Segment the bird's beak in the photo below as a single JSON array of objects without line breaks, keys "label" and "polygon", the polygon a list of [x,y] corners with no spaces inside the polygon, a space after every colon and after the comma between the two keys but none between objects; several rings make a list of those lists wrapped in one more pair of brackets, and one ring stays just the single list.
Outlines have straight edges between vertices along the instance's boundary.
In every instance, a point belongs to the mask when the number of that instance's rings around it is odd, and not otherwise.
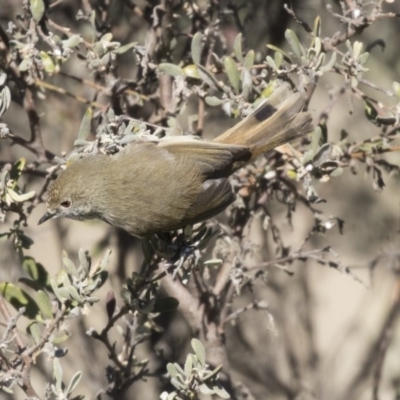
[{"label": "bird's beak", "polygon": [[42,216],[38,222],[38,226],[39,225],[54,217],[55,215],[55,213],[51,212],[47,211],[49,212],[47,212]]}]

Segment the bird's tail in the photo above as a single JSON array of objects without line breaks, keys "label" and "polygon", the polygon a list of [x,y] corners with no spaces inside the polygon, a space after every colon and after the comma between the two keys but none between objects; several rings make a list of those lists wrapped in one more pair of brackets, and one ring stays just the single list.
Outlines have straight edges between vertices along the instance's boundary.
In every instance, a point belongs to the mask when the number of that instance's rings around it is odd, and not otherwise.
[{"label": "bird's tail", "polygon": [[227,131],[214,139],[215,142],[229,144],[235,144],[249,146],[251,153],[251,159],[289,141],[302,136],[313,130],[311,114],[303,110],[304,104],[304,97],[299,93],[293,93],[289,85],[285,83],[273,92],[273,94],[263,104],[250,115]]}]

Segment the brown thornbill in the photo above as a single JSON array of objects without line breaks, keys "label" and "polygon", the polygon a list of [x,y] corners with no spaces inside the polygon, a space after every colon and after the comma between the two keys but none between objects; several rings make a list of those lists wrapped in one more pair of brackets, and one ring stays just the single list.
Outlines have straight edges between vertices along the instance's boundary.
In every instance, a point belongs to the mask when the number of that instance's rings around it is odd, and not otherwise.
[{"label": "brown thornbill", "polygon": [[203,140],[189,136],[167,137],[157,140],[143,140],[132,143],[115,155],[96,154],[87,156],[71,163],[58,177],[48,190],[47,213],[40,219],[39,224],[51,218],[65,217],[80,220],[98,218],[116,227],[122,228],[134,236],[143,237],[156,233],[174,230],[205,220],[221,212],[236,199],[228,177],[239,168],[252,161],[259,155],[313,130],[311,115],[303,110],[305,98],[299,93],[293,93],[288,84],[283,84],[273,93],[269,99],[254,112],[236,125],[212,141]]}]

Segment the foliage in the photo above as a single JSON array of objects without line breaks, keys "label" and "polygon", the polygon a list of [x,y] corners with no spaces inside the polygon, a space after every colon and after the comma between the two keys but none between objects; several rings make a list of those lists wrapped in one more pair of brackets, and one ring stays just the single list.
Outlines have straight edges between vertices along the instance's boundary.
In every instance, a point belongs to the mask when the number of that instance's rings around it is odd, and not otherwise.
[{"label": "foliage", "polygon": [[[4,152],[0,154],[0,239],[13,247],[22,276],[19,281],[1,280],[0,314],[2,318],[0,341],[0,391],[45,399],[122,398],[145,379],[157,378],[160,399],[200,399],[202,394],[237,399],[251,398],[252,387],[235,383],[225,335],[250,309],[267,316],[272,331],[276,333],[274,311],[265,299],[257,300],[255,287],[265,287],[280,294],[279,278],[271,277],[272,266],[292,277],[297,263],[318,262],[362,282],[330,245],[317,246],[317,238],[336,227],[343,234],[344,220],[323,212],[317,205],[326,201],[317,193],[347,170],[355,173],[363,166],[375,191],[385,188],[385,174],[399,173],[399,165],[384,156],[398,151],[400,108],[400,83],[393,81],[390,91],[369,80],[370,52],[382,42],[364,44],[362,34],[379,22],[395,19],[400,15],[386,9],[388,1],[377,0],[364,4],[358,1],[333,2],[324,18],[312,12],[306,16],[312,27],[293,9],[277,0],[278,8],[294,22],[290,29],[286,24],[281,42],[262,43],[262,51],[249,46],[250,7],[253,3],[186,1],[134,2],[73,2],[32,0],[16,5],[4,18],[0,27],[0,140],[29,152],[30,160]],[[29,255],[29,250],[40,241],[28,227],[28,219],[42,202],[49,184],[72,159],[93,153],[115,154],[136,140],[183,134],[182,122],[187,114],[190,132],[202,136],[207,112],[239,118],[248,114],[286,80],[311,100],[325,76],[337,78],[329,93],[329,103],[315,117],[315,131],[295,147],[286,146],[239,171],[231,178],[239,199],[226,213],[225,219],[154,236],[141,242],[144,259],[139,270],[128,274],[124,259],[128,246],[121,240],[117,247],[120,271],[109,279],[111,233],[91,253],[101,261],[93,262],[87,251],[72,249],[61,253],[62,268],[55,272]],[[42,106],[56,98],[71,98],[83,116],[70,153],[58,157],[47,147],[46,132],[58,125],[40,118]],[[353,142],[344,126],[338,141],[328,131],[330,114],[345,97],[363,105],[368,123],[379,131],[378,135]],[[73,326],[85,326],[88,349],[105,349],[109,358],[96,356],[102,365],[92,374],[97,377],[97,393],[79,394],[91,378],[76,365],[65,375],[69,349],[79,345],[71,335],[84,335]],[[167,330],[177,308],[191,330],[193,354],[187,354],[183,369],[178,362],[187,351],[184,345],[174,354],[172,340],[165,335],[170,352],[152,348],[155,340]],[[257,372],[270,376],[262,383],[273,396],[299,397],[304,394],[302,378],[287,381],[278,361],[272,366],[257,366]],[[248,232],[255,220],[261,221],[261,236],[270,238],[271,254],[267,261],[256,263],[249,261],[257,249]],[[300,233],[300,246],[288,245],[268,200],[275,199],[285,210],[287,223]],[[27,140],[13,126],[16,113],[13,102],[26,113],[30,136]],[[298,206],[306,207],[310,228],[302,231],[292,220]],[[88,326],[87,319],[93,308],[107,316],[105,326]],[[342,398],[356,398],[356,389],[364,382],[362,373]],[[291,347],[286,345],[283,364],[297,369]],[[48,382],[43,392],[30,374],[34,369]],[[372,392],[377,396],[382,365],[377,362]],[[370,89],[396,99],[392,106],[370,94]],[[325,24],[338,23],[341,30],[334,34],[324,33]],[[301,327],[311,332],[310,316],[301,314]],[[395,311],[381,332],[388,332],[395,322]],[[56,122],[61,110],[46,110]],[[379,346],[383,358],[387,349],[383,337]],[[61,226],[56,227],[59,237],[66,240]],[[306,398],[319,398],[309,389]],[[123,73],[126,66],[132,75],[127,79]],[[392,308],[398,311],[399,299]],[[383,259],[377,257],[374,267]]]}]

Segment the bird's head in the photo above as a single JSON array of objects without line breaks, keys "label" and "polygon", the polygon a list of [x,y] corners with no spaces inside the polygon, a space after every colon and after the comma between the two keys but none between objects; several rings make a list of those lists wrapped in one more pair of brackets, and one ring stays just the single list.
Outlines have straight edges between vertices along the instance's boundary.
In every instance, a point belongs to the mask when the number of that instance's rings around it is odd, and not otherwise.
[{"label": "bird's head", "polygon": [[78,220],[86,220],[94,217],[91,211],[92,207],[90,201],[91,197],[87,195],[87,189],[85,182],[81,182],[80,175],[75,172],[75,165],[73,165],[62,172],[54,182],[49,187],[46,205],[47,211],[38,222],[39,225],[50,219],[63,217]]}]

